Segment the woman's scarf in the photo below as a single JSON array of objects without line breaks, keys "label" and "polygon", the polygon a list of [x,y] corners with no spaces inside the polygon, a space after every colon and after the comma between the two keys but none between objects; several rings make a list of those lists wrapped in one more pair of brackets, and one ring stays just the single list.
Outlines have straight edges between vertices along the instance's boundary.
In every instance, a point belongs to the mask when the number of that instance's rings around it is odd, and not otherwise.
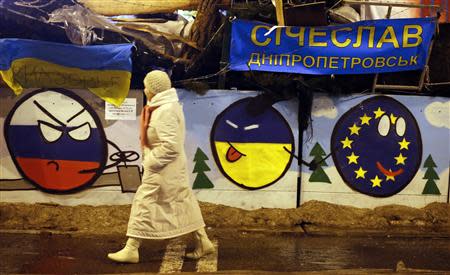
[{"label": "woman's scarf", "polygon": [[147,131],[151,116],[151,114],[155,109],[164,104],[175,102],[179,101],[175,87],[161,92],[153,96],[152,98],[142,110],[140,124],[140,140],[142,148],[149,147],[149,142],[147,136]]},{"label": "woman's scarf", "polygon": [[141,146],[142,148],[147,147],[149,147],[149,144],[147,135],[147,131],[151,116],[151,113],[158,107],[151,107],[147,105],[142,109],[140,121],[140,140]]}]

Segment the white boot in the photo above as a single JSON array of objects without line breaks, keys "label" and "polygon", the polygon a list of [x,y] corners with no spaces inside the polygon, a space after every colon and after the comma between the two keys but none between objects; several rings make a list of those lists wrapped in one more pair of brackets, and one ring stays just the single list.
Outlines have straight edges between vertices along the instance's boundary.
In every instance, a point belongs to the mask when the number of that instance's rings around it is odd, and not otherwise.
[{"label": "white boot", "polygon": [[114,261],[124,263],[138,263],[139,261],[139,254],[138,250],[140,246],[141,242],[141,240],[137,238],[132,238],[130,237],[127,241],[125,247],[121,250],[115,253],[110,253],[108,254],[108,258]]},{"label": "white boot", "polygon": [[194,232],[195,243],[196,247],[194,251],[190,253],[186,253],[185,257],[192,259],[198,259],[208,254],[214,253],[215,249],[213,244],[209,239],[204,228],[202,228]]}]

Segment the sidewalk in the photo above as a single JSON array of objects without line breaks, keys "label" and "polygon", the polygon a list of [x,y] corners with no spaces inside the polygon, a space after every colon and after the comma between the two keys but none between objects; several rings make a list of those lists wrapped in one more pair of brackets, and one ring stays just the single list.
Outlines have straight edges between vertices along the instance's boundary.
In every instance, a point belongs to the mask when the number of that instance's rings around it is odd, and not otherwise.
[{"label": "sidewalk", "polygon": [[[450,237],[450,205],[445,203],[432,203],[421,209],[397,205],[384,206],[373,209],[365,209],[339,205],[316,201],[310,201],[295,209],[260,209],[250,211],[232,207],[201,202],[200,204],[205,221],[209,229],[268,232],[272,234],[298,234],[342,236],[347,235],[376,235],[395,236]],[[4,232],[48,232],[68,234],[77,234],[122,235],[126,232],[130,205],[114,206],[65,206],[50,204],[0,203],[0,230]]]}]

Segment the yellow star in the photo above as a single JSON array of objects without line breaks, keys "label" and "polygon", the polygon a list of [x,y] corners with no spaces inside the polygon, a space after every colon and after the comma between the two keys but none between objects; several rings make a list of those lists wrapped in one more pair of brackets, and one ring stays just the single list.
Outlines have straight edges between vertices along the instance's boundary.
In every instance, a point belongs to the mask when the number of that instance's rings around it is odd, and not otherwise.
[{"label": "yellow star", "polygon": [[364,170],[363,169],[361,166],[358,170],[354,171],[356,174],[356,179],[361,178],[365,179],[363,178],[365,178],[365,173],[368,171]]},{"label": "yellow star", "polygon": [[401,164],[405,165],[405,161],[407,158],[408,157],[404,157],[400,152],[399,156],[393,158],[397,160],[396,164]]},{"label": "yellow star", "polygon": [[385,112],[381,110],[381,109],[379,106],[377,110],[373,112],[375,115],[375,119],[381,117]]},{"label": "yellow star", "polygon": [[[391,180],[391,181],[395,181],[395,176],[392,176],[386,175],[386,181]],[[392,169],[389,169],[390,172],[392,172]]]},{"label": "yellow star", "polygon": [[362,127],[357,127],[356,124],[353,124],[353,126],[348,128],[350,131],[350,135],[354,134],[359,135],[359,131],[361,128]]},{"label": "yellow star", "polygon": [[372,187],[381,187],[381,184],[382,180],[378,178],[377,174],[375,178],[370,180],[372,183]]},{"label": "yellow star", "polygon": [[351,149],[351,143],[354,141],[347,138],[349,137],[346,137],[345,140],[343,140],[339,141],[343,144],[343,148],[346,148],[347,147]]},{"label": "yellow star", "polygon": [[373,117],[370,117],[365,114],[364,115],[363,117],[360,117],[361,123],[361,125],[368,124],[366,125],[370,125],[369,122],[372,118]]},{"label": "yellow star", "polygon": [[357,164],[357,159],[360,157],[356,155],[354,155],[353,151],[352,154],[349,156],[348,157],[347,155],[348,161],[349,159],[348,164],[354,163]]},{"label": "yellow star", "polygon": [[395,124],[395,123],[397,119],[397,117],[393,114],[391,114],[390,117],[391,123],[394,124]]},{"label": "yellow star", "polygon": [[400,150],[403,149],[409,150],[407,149],[409,149],[408,146],[410,143],[409,141],[408,143],[404,137],[403,140],[400,142],[398,142],[400,146]]}]

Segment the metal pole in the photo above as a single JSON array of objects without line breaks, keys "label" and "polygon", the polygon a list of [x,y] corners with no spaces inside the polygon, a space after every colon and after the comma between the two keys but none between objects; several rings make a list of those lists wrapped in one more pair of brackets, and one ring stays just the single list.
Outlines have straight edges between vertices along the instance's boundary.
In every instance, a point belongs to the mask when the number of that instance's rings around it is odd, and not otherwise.
[{"label": "metal pole", "polygon": [[447,205],[450,201],[450,172],[449,174],[448,185],[447,200]]},{"label": "metal pole", "polygon": [[301,201],[301,188],[302,162],[301,162],[303,155],[303,136],[302,121],[302,117],[300,114],[301,110],[300,97],[298,97],[298,165],[299,173],[297,179],[297,186],[296,207],[300,207]]}]

